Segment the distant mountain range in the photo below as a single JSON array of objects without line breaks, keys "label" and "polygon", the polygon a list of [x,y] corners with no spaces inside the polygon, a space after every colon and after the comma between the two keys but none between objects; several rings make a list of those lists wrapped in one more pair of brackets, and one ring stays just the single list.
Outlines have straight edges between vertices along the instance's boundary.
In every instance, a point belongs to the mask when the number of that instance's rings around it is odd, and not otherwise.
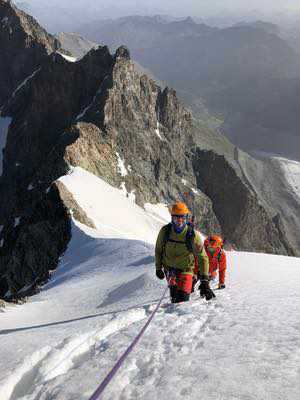
[{"label": "distant mountain range", "polygon": [[280,34],[280,28],[275,24],[268,22],[257,20],[258,21],[246,22],[240,22],[234,25],[234,26],[239,27],[250,27],[264,30],[265,32],[273,34]]},{"label": "distant mountain range", "polygon": [[[300,76],[300,57],[288,43],[277,35],[278,31],[276,25],[259,21],[251,23],[241,23],[230,28],[220,29],[197,23],[190,18],[179,21],[167,22],[155,17],[132,16],[115,20],[99,21],[80,28],[80,33],[97,42],[105,42],[112,50],[122,43],[131,49],[133,57],[142,65],[152,71],[153,75],[176,88],[179,94],[200,117],[205,110],[218,118],[223,132],[235,143],[245,150],[261,150],[281,154],[293,158],[299,158],[300,141],[298,115],[298,80]],[[284,135],[284,146],[279,145],[281,136]]]},{"label": "distant mountain range", "polygon": [[142,16],[134,15],[117,19],[101,20],[87,24],[79,28],[79,33],[92,40],[99,42],[104,42],[113,50],[119,46],[121,42],[125,43],[131,50],[134,54],[137,52],[152,48],[158,45],[163,46],[170,40],[174,40],[175,38],[199,36],[205,35],[213,32],[218,29],[212,28],[204,24],[198,24],[190,17],[178,20],[170,20],[170,18],[159,16]]},{"label": "distant mountain range", "polygon": [[57,35],[56,36],[62,47],[70,53],[76,58],[79,59],[81,58],[91,50],[91,49],[99,47],[99,44],[95,43],[84,38],[77,34],[73,33],[68,33],[62,32]]}]

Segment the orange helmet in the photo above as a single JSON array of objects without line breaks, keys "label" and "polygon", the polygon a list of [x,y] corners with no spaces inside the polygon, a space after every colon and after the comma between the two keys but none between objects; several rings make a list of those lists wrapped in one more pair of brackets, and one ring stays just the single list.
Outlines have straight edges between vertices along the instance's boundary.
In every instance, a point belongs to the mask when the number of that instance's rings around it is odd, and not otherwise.
[{"label": "orange helmet", "polygon": [[221,237],[217,235],[211,235],[208,239],[209,245],[212,247],[222,247],[223,245],[223,241]]},{"label": "orange helmet", "polygon": [[185,203],[181,202],[178,202],[174,204],[171,209],[171,215],[186,215],[190,213],[190,212],[188,208]]}]

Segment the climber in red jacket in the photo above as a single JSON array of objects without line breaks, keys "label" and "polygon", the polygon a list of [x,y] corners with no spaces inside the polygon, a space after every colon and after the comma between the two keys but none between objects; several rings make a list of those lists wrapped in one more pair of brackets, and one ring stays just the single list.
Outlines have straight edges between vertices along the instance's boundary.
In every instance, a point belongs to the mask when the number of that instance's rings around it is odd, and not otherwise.
[{"label": "climber in red jacket", "polygon": [[225,289],[225,274],[227,265],[225,252],[223,248],[223,241],[221,237],[217,235],[212,235],[207,238],[204,242],[204,246],[207,254],[209,258],[209,274],[210,280],[216,279],[219,270],[219,282],[218,289]]}]

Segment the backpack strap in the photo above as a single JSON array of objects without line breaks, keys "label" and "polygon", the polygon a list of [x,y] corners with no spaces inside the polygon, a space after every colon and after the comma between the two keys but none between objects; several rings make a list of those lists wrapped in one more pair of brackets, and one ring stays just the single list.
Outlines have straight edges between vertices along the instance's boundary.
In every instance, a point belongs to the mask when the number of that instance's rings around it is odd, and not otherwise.
[{"label": "backpack strap", "polygon": [[162,253],[164,255],[165,255],[166,245],[167,243],[170,239],[171,231],[172,227],[172,223],[170,223],[165,226],[165,233],[163,238]]},{"label": "backpack strap", "polygon": [[186,246],[188,250],[192,253],[194,253],[193,242],[194,244],[195,233],[194,226],[192,224],[188,224],[188,229],[186,235]]},{"label": "backpack strap", "polygon": [[218,261],[220,264],[222,254],[222,250],[221,248],[217,256]]}]

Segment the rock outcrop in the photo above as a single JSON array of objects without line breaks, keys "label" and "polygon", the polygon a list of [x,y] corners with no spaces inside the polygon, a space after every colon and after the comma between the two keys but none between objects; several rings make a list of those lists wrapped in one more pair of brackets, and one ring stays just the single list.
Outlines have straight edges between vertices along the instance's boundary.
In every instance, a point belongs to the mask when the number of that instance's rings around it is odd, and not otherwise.
[{"label": "rock outcrop", "polygon": [[49,34],[38,24],[36,20],[14,6],[10,0],[0,0],[0,95],[0,107],[25,79],[28,79],[33,73],[39,69],[46,56],[60,48],[60,44],[57,39]]},{"label": "rock outcrop", "polygon": [[273,217],[268,213],[261,203],[256,193],[245,183],[225,157],[217,154],[212,151],[203,151],[198,148],[195,155],[194,162],[194,169],[198,185],[209,197],[212,201],[213,205],[213,210],[221,224],[223,233],[234,244],[246,251],[260,251],[268,253],[283,254],[289,254],[291,251],[291,245],[287,243],[283,228],[278,220],[278,215]]},{"label": "rock outcrop", "polygon": [[3,239],[2,246],[0,250],[0,289],[1,297],[5,296],[9,299],[13,299],[18,297],[18,292],[23,288],[23,295],[27,294],[24,289],[31,291],[35,285],[46,282],[49,277],[49,271],[54,270],[58,264],[59,258],[66,249],[71,236],[71,224],[68,210],[65,206],[60,196],[57,186],[54,185],[45,193],[40,192],[30,212],[24,213],[13,220],[11,218],[7,221],[1,234]]}]

